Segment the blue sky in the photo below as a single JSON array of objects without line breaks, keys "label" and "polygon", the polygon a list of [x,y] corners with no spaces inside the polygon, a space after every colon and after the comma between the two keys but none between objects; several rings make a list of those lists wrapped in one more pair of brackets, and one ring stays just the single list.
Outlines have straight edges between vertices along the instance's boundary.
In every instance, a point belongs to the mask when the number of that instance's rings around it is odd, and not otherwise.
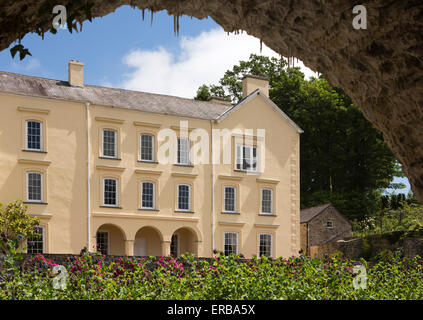
[{"label": "blue sky", "polygon": [[[184,16],[180,18],[179,38],[174,35],[173,17],[163,11],[154,14],[153,24],[150,26],[151,13],[147,11],[143,22],[141,11],[125,6],[118,9],[115,13],[84,23],[82,33],[71,33],[64,29],[59,29],[56,35],[46,33],[43,41],[37,34],[26,35],[21,43],[30,50],[32,57],[28,56],[21,62],[17,54],[13,60],[8,49],[0,52],[0,70],[17,73],[63,80],[67,80],[67,64],[72,59],[84,62],[84,82],[89,84],[137,90],[192,98],[200,85],[204,84],[217,83],[224,72],[242,59],[246,60],[251,53],[260,53],[260,44],[259,40],[244,33],[240,35],[228,34],[210,18],[201,20]],[[406,183],[407,188],[399,191],[406,193],[410,190],[407,178],[398,178],[394,181]],[[264,45],[262,54],[278,57],[278,55]],[[306,76],[314,76],[313,72],[300,64]]]}]

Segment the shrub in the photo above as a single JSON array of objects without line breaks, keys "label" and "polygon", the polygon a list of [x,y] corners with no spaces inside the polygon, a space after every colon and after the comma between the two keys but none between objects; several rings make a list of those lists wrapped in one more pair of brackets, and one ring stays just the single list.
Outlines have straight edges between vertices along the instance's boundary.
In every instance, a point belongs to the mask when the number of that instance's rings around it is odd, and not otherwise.
[{"label": "shrub", "polygon": [[30,216],[27,212],[27,207],[22,205],[22,201],[17,201],[13,203],[10,203],[5,207],[0,203],[0,250],[5,253],[11,250],[14,251],[18,249],[24,241],[30,237],[35,237],[39,235],[34,231],[34,227],[39,225],[40,221],[39,218]]},{"label": "shrub", "polygon": [[[220,255],[208,260],[195,259],[191,254],[176,259],[172,257],[152,257],[148,258],[124,257],[108,263],[106,257],[101,255],[88,253],[70,258],[65,266],[67,271],[66,286],[64,290],[53,288],[53,279],[58,276],[53,273],[55,262],[39,255],[20,265],[14,260],[15,264],[1,270],[0,283],[0,299],[178,299],[247,299],[251,300],[264,299],[423,299],[423,262],[419,256],[414,259],[402,259],[399,255],[386,252],[380,254],[381,258],[378,262],[368,264],[365,260],[355,261],[343,259],[336,256],[321,258],[296,257],[272,259],[268,257],[245,259],[232,255],[228,256]],[[367,274],[367,289],[356,290],[353,285],[354,267],[358,264],[365,265]]]}]

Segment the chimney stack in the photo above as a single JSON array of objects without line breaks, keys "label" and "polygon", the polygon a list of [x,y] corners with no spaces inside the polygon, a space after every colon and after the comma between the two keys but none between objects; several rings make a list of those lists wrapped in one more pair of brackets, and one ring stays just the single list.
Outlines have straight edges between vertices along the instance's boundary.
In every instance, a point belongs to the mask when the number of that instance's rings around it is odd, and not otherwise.
[{"label": "chimney stack", "polygon": [[69,83],[71,86],[82,87],[84,86],[83,77],[83,63],[79,62],[80,61],[71,60],[68,65],[68,75]]},{"label": "chimney stack", "polygon": [[211,96],[208,101],[209,102],[215,103],[228,105],[232,105],[231,100],[229,98],[225,98],[216,96]]},{"label": "chimney stack", "polygon": [[259,89],[263,92],[263,93],[267,98],[269,95],[269,80],[265,77],[258,76],[252,75],[246,75],[242,80],[242,98],[244,98],[253,92],[254,90]]}]

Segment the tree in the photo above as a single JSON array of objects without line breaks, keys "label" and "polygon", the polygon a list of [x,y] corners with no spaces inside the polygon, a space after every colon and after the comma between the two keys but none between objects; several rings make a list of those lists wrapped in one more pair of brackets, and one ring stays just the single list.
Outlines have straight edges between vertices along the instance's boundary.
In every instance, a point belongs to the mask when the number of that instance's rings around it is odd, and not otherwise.
[{"label": "tree", "polygon": [[26,239],[38,236],[38,233],[33,229],[40,224],[40,218],[31,216],[27,212],[27,207],[22,205],[22,201],[17,201],[13,203],[10,203],[5,207],[0,203],[0,236],[1,234],[0,247],[1,251],[6,252],[10,250],[16,250]]},{"label": "tree", "polygon": [[223,88],[223,87],[215,85],[207,86],[208,85],[204,85],[200,86],[195,97],[193,98],[196,100],[207,101],[212,97],[214,96],[219,97],[226,98],[225,92]]},{"label": "tree", "polygon": [[[304,80],[304,75],[299,68],[288,68],[286,61],[252,54],[248,61],[242,61],[226,72],[219,82],[220,89],[229,94],[234,104],[242,99],[242,78],[248,74],[267,77],[269,81],[269,96],[272,101],[305,131],[301,136],[300,176],[301,182],[301,206],[306,207],[331,202],[350,219],[360,219],[378,213],[381,190],[388,188],[394,176],[402,176],[401,170],[393,154],[383,139],[383,135],[368,122],[360,111],[342,89],[333,87],[323,77]],[[203,91],[208,86],[203,86]]]}]

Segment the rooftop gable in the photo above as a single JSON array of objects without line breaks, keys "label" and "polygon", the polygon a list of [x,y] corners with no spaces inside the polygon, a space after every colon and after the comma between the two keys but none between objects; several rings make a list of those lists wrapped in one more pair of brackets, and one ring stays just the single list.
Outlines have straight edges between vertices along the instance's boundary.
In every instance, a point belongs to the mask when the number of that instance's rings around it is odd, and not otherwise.
[{"label": "rooftop gable", "polygon": [[330,207],[332,207],[336,213],[337,214],[344,220],[349,224],[351,225],[351,222],[340,212],[330,203],[320,205],[300,210],[300,223],[307,223],[309,222],[319,215],[324,212]]},{"label": "rooftop gable", "polygon": [[272,108],[274,112],[285,121],[286,121],[288,125],[298,133],[300,134],[304,132],[291,118],[287,115],[269,98],[259,89],[256,89],[236,105],[231,108],[225,112],[216,119],[217,122],[221,122],[227,117],[238,110],[258,96],[264,100],[268,106]]}]

